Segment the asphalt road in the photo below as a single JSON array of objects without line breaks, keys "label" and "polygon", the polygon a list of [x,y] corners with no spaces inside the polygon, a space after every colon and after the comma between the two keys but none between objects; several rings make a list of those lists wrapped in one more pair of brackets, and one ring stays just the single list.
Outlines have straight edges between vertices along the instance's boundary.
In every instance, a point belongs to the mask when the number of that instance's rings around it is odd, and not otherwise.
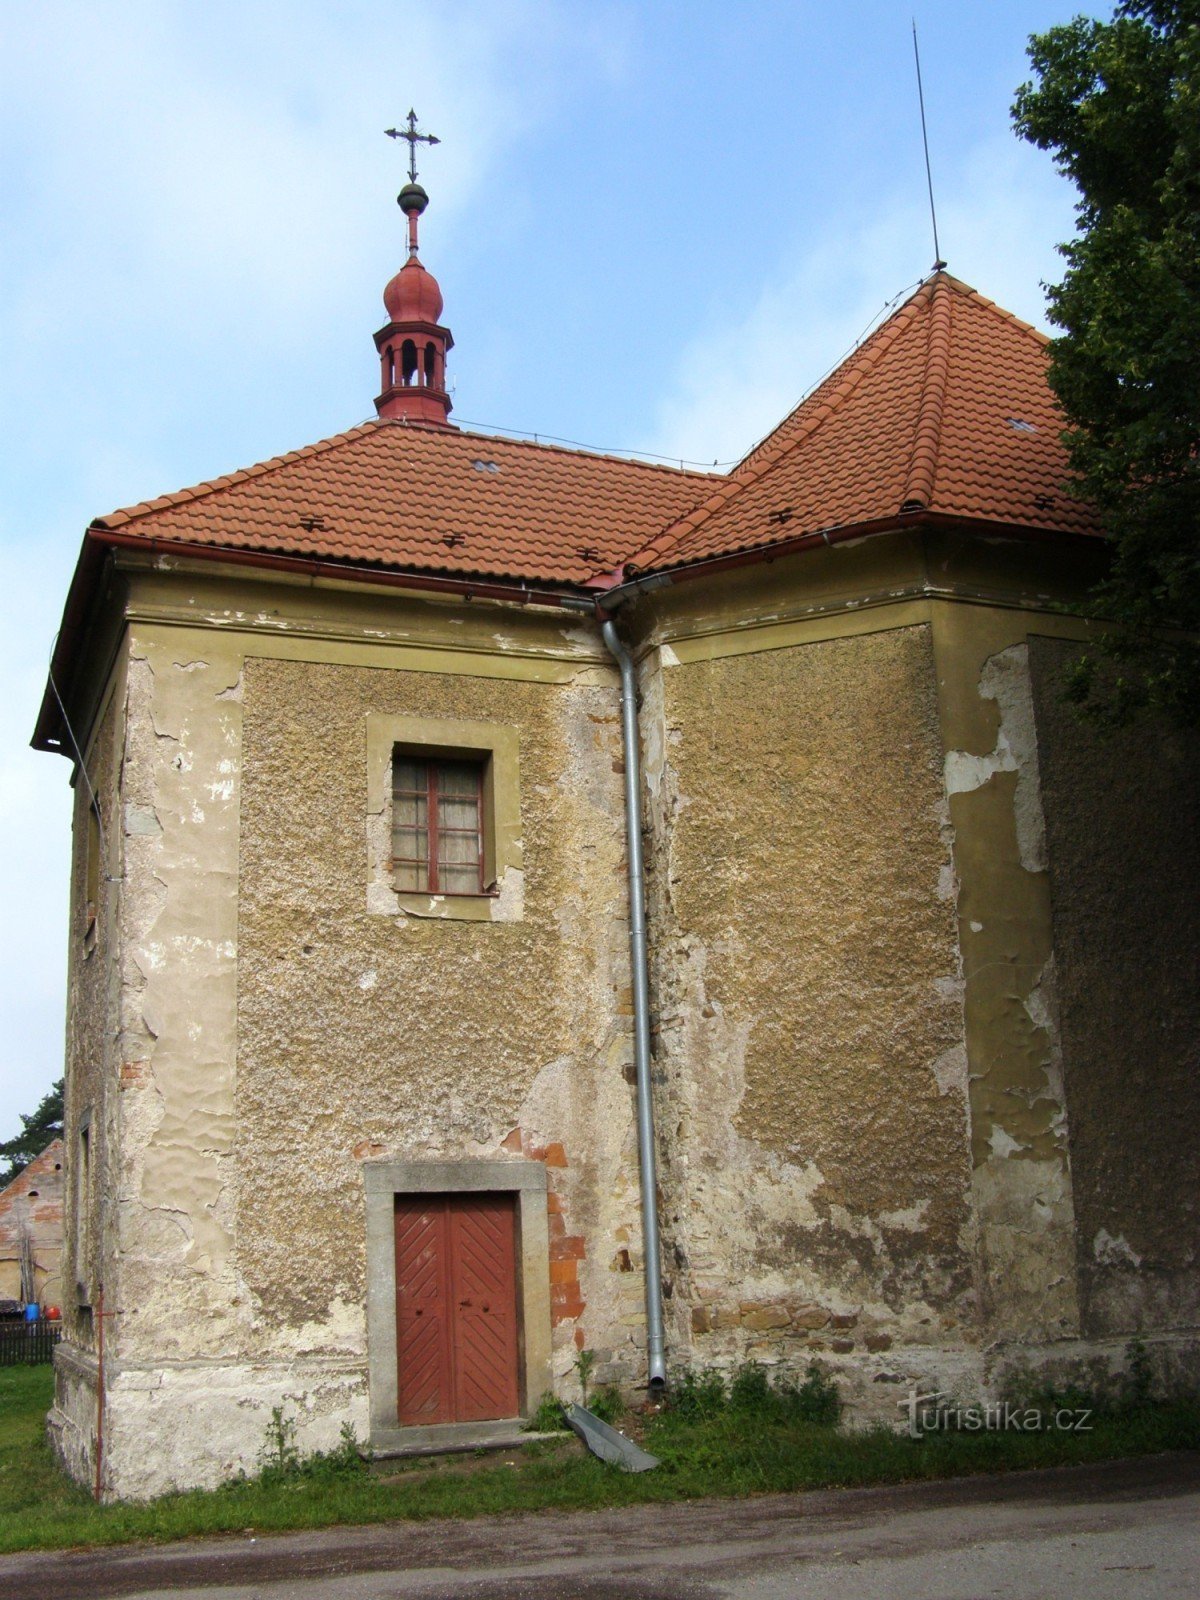
[{"label": "asphalt road", "polygon": [[0,1600],[88,1600],[203,1597],[230,1600],[623,1600],[1073,1600],[1153,1600],[1200,1595],[1200,1454],[1188,1452],[1088,1467],[885,1488],[636,1508],[623,1512],[545,1513],[463,1522],[396,1523],[362,1528],[0,1558]]}]

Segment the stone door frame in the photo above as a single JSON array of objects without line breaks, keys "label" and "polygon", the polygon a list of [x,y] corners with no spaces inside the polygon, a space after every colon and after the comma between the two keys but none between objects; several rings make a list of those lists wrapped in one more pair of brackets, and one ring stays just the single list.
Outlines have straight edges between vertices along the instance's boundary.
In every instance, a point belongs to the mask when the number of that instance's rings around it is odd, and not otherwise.
[{"label": "stone door frame", "polygon": [[403,1428],[398,1421],[395,1243],[394,1220],[396,1195],[507,1192],[515,1195],[518,1335],[518,1370],[521,1416],[529,1415],[552,1385],[549,1250],[546,1168],[540,1161],[374,1161],[363,1165],[366,1214],[368,1366],[371,1450],[376,1454],[486,1442],[496,1431],[512,1432],[511,1423],[455,1423]]}]

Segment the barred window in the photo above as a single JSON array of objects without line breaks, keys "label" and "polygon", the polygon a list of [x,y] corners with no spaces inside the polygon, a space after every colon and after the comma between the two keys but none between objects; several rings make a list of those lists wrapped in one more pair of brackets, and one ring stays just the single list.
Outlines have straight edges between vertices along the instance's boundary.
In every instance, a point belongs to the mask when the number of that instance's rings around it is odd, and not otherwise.
[{"label": "barred window", "polygon": [[460,759],[432,759],[396,748],[393,755],[392,866],[394,886],[397,891],[477,895],[484,892],[483,788],[484,762]]}]

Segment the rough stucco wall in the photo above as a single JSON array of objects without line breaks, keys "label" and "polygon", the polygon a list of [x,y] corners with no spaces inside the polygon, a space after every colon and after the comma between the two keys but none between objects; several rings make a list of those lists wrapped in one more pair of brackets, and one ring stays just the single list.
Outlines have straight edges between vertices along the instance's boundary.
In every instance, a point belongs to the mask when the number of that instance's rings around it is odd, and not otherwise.
[{"label": "rough stucco wall", "polygon": [[676,1267],[675,1303],[691,1304],[697,1361],[751,1354],[801,1361],[813,1350],[880,1353],[891,1344],[971,1340],[974,1316],[961,996],[929,630],[920,627],[678,666],[651,664],[646,676],[647,775],[656,832],[651,889],[656,914],[658,1045],[665,1150],[666,1234]]},{"label": "rough stucco wall", "polygon": [[120,723],[119,696],[111,694],[87,752],[88,779],[95,793],[109,859],[102,863],[94,938],[87,937],[88,820],[91,798],[87,781],[76,776],[72,828],[73,851],[70,887],[66,1128],[66,1261],[69,1308],[64,1308],[68,1337],[86,1346],[92,1343],[91,1318],[76,1309],[75,1282],[94,1287],[101,1260],[103,1210],[94,1206],[90,1260],[76,1261],[78,1211],[82,1201],[78,1171],[79,1127],[84,1112],[92,1111],[89,1136],[93,1197],[106,1192],[106,1161],[115,1141],[111,1118],[116,1112],[106,1091],[110,1082],[115,1031],[113,980],[117,960],[116,923],[117,886],[107,880],[120,874],[113,849],[119,805],[116,747]]},{"label": "rough stucco wall", "polygon": [[112,1332],[114,1355],[123,1361],[159,1363],[236,1349],[239,1308],[231,1257],[234,1223],[228,1168],[231,1147],[236,1010],[235,965],[240,724],[240,650],[235,640],[217,637],[203,645],[183,630],[145,628],[130,635],[121,822],[125,884],[121,928],[119,1072],[122,1130],[119,1222],[122,1254],[121,1317]]},{"label": "rough stucco wall", "polygon": [[[75,775],[68,929],[68,977],[65,1081],[63,1246],[61,1288],[65,1343],[81,1354],[84,1365],[95,1348],[95,1325],[91,1308],[80,1305],[77,1284],[83,1283],[88,1298],[101,1279],[114,1291],[120,1271],[113,1251],[113,1155],[119,1148],[119,1106],[111,1088],[115,1074],[117,1000],[119,889],[119,854],[116,848],[120,802],[118,748],[123,731],[123,671],[120,667],[86,752],[87,775],[97,800],[108,856],[102,860],[94,937],[87,936],[88,821],[91,798],[88,782]],[[49,1422],[56,1449],[70,1470],[83,1477],[90,1469],[95,1404],[89,1392],[78,1392],[72,1371],[57,1364],[55,1404]],[[80,1208],[88,1206],[79,1171],[80,1125],[89,1111],[90,1226],[80,1225]]]},{"label": "rough stucco wall", "polygon": [[1196,1323],[1200,1314],[1200,1010],[1200,754],[1181,734],[1144,726],[1108,736],[1086,726],[1061,699],[1062,668],[1073,652],[1069,643],[1032,637],[1030,650],[1048,842],[1077,1237],[1083,1331],[1094,1338]]},{"label": "rough stucco wall", "polygon": [[1078,1333],[1073,1209],[1060,1045],[1038,756],[1028,665],[1027,617],[1017,610],[976,606],[935,607],[934,630],[946,786],[953,840],[960,947],[962,952],[973,1172],[972,1189],[978,1232],[981,1318],[990,1343],[1058,1340]]},{"label": "rough stucco wall", "polygon": [[[547,1161],[565,1259],[555,1263],[557,1370],[569,1370],[577,1334],[631,1374],[636,1365],[641,1277],[608,1269],[624,1238],[637,1250],[631,1091],[622,1071],[630,1056],[616,707],[612,686],[563,685],[250,658],[245,675],[239,943],[238,1260],[240,1280],[252,1306],[255,1345],[267,1351],[364,1353],[365,1270],[362,1160],[536,1156]],[[372,913],[368,908],[366,717],[370,714],[495,722],[519,728],[525,912],[518,921],[494,923]]]}]

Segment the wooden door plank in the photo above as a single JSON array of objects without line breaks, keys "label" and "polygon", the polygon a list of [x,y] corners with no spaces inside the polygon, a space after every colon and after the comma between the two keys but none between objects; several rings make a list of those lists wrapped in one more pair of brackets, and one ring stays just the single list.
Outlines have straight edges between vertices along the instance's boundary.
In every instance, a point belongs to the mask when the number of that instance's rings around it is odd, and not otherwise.
[{"label": "wooden door plank", "polygon": [[454,1387],[448,1259],[448,1210],[446,1196],[397,1196],[395,1212],[396,1299],[398,1421],[402,1425],[429,1425],[454,1420]]},{"label": "wooden door plank", "polygon": [[519,1411],[515,1236],[515,1207],[511,1194],[476,1194],[449,1197],[449,1247],[455,1415],[461,1421],[483,1421],[516,1416]]}]

